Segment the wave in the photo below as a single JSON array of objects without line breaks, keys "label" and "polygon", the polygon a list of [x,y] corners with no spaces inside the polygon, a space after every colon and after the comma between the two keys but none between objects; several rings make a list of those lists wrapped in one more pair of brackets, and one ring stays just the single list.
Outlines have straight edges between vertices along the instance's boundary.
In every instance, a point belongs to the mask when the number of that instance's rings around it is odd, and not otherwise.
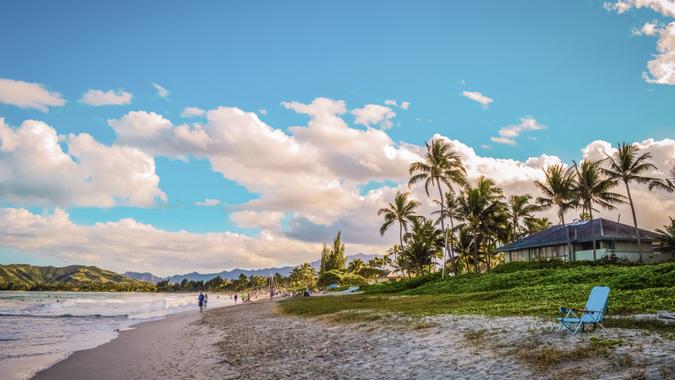
[{"label": "wave", "polygon": [[56,315],[34,314],[6,313],[0,313],[0,317],[11,317],[34,318],[84,318],[107,319],[109,318],[113,319],[118,318],[116,319],[122,318],[126,319],[129,318],[129,314],[109,315],[96,314],[84,315],[80,315],[66,314]]}]

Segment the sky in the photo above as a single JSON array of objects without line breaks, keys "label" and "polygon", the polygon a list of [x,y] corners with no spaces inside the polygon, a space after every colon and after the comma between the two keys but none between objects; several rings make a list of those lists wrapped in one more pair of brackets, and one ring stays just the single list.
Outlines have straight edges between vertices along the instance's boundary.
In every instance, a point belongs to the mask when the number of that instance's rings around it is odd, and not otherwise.
[{"label": "sky", "polygon": [[[675,164],[675,6],[671,0],[458,2],[438,1],[213,1],[193,2],[171,1],[60,2],[30,1],[2,2],[0,78],[0,263],[27,263],[39,265],[91,264],[118,271],[149,271],[160,275],[297,264],[319,258],[321,244],[342,230],[348,253],[381,253],[397,239],[396,232],[380,237],[377,210],[391,200],[397,190],[407,191],[407,166],[423,154],[424,143],[435,136],[446,139],[461,155],[473,181],[482,174],[494,178],[507,194],[538,194],[532,182],[543,177],[541,168],[554,163],[603,158],[619,140],[631,142],[652,153],[661,177]],[[675,196],[636,186],[639,223],[648,228],[662,227],[675,212]],[[602,217],[630,221],[628,207],[601,213]],[[412,194],[430,211],[432,204],[420,188],[411,188]]]}]

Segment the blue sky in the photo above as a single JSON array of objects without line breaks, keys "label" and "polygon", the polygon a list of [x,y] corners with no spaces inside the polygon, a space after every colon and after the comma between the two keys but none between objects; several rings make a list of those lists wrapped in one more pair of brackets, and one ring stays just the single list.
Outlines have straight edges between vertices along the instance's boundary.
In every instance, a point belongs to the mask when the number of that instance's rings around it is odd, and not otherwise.
[{"label": "blue sky", "polygon": [[[610,142],[672,139],[675,135],[675,89],[672,84],[649,83],[642,76],[656,53],[657,36],[633,35],[630,31],[654,20],[664,28],[673,16],[647,7],[619,13],[596,1],[555,2],[507,1],[450,2],[446,1],[337,1],[156,2],[24,1],[1,4],[0,45],[4,53],[0,63],[0,78],[42,84],[47,90],[60,93],[66,105],[49,107],[49,112],[0,102],[0,115],[13,129],[30,119],[41,120],[61,135],[87,133],[103,145],[123,144],[107,121],[134,111],[154,112],[175,124],[201,121],[180,118],[185,106],[211,110],[223,105],[257,113],[263,123],[292,136],[291,126],[306,126],[310,117],[282,106],[282,101],[309,104],[318,97],[345,101],[348,111],[342,116],[352,129],[364,131],[374,126],[357,125],[350,111],[371,104],[385,105],[385,100],[395,100],[393,127],[384,131],[393,142],[420,145],[437,133],[472,147],[478,156],[520,160],[547,155],[566,161],[582,158],[580,150],[595,140]],[[241,180],[213,168],[208,156],[179,157],[149,152],[154,159],[159,186],[167,198],[149,207],[21,201],[0,193],[0,204],[7,208],[25,207],[35,215],[49,215],[56,208],[65,209],[72,224],[88,226],[128,218],[171,233],[183,230],[196,234],[232,232],[258,239],[266,228],[233,221],[229,216],[251,200],[266,198]],[[70,262],[78,258],[53,253],[56,247],[29,248],[5,243],[0,262]],[[89,89],[124,91],[134,94],[129,105],[90,106],[79,99]],[[515,145],[492,142],[500,128],[519,124],[523,118],[533,118],[542,129],[521,131]],[[292,211],[268,202],[255,211],[282,210],[281,235],[302,222],[303,214],[299,211],[294,225]],[[354,182],[361,195],[381,187],[395,187],[399,180],[385,176]],[[332,220],[315,216],[313,224],[335,227],[348,224],[346,215],[334,215]],[[486,108],[462,95],[463,91],[479,92],[493,100]],[[214,208],[194,205],[208,198],[221,202]],[[161,97],[151,83],[161,84],[170,95]],[[404,101],[411,103],[407,110],[399,106]],[[68,142],[59,142],[65,152]],[[287,236],[303,235],[294,230]]]}]

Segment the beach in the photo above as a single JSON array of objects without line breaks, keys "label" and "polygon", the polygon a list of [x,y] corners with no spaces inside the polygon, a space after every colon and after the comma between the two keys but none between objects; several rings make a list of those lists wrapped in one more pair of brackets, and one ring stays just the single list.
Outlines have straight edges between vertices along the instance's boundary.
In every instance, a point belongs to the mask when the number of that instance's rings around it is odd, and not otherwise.
[{"label": "beach", "polygon": [[[346,323],[340,315],[310,319],[279,314],[277,301],[262,301],[210,310],[204,313],[188,312],[171,315],[165,319],[137,325],[135,329],[122,332],[117,339],[93,349],[77,352],[65,360],[36,375],[35,379],[221,379],[321,379],[412,379],[460,378],[473,379],[530,378],[571,378],[582,376],[623,379],[627,378],[672,379],[675,350],[674,340],[639,330],[615,329],[605,332],[600,330],[577,336],[556,331],[554,321],[534,317],[438,316],[415,318],[398,315],[383,315],[377,319]],[[581,355],[558,362],[550,358],[551,352],[570,351],[585,345],[593,347],[593,356]]]}]

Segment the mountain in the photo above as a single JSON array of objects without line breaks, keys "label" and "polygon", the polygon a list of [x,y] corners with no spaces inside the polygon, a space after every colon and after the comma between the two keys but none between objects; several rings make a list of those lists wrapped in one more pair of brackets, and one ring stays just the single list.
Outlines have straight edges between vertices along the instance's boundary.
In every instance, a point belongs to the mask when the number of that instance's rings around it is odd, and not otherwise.
[{"label": "mountain", "polygon": [[147,272],[134,272],[128,271],[123,274],[123,275],[131,279],[148,282],[153,284],[163,280],[163,278],[156,276],[151,273]]},{"label": "mountain", "polygon": [[[295,266],[282,266],[284,267],[279,267],[259,269],[236,269],[214,273],[209,273],[203,274],[196,272],[170,276],[161,279],[167,279],[173,283],[181,282],[184,278],[191,281],[207,281],[218,276],[222,278],[231,280],[238,278],[242,273],[246,276],[270,276],[271,274],[278,273],[284,276],[288,276]],[[367,262],[369,259],[382,256],[359,253],[353,255],[347,256],[347,263],[348,263],[356,259],[360,259]],[[318,270],[320,267],[320,260],[317,260],[310,263],[312,267]],[[139,277],[130,277],[136,279],[142,279]],[[135,272],[126,272],[130,274]],[[152,276],[149,272],[148,275]]]},{"label": "mountain", "polygon": [[23,264],[13,264],[9,265],[0,265],[0,290],[77,290],[100,291],[155,291],[155,286],[149,283],[135,280],[119,274],[93,266],[72,265],[64,267],[42,266],[35,266]]}]

